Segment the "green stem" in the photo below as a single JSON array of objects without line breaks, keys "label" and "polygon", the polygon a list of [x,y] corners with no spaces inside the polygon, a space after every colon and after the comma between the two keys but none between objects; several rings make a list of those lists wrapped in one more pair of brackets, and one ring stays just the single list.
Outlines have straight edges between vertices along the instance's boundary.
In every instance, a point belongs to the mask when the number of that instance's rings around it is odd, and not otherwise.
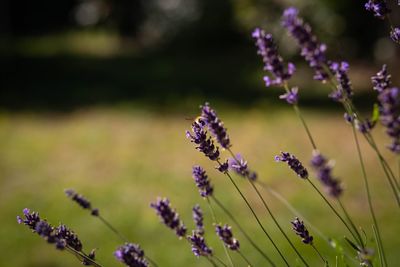
[{"label": "green stem", "polygon": [[251,267],[252,265],[249,261],[240,250],[237,250],[238,253],[248,265],[248,267]]},{"label": "green stem", "polygon": [[373,222],[373,228],[376,229],[376,239],[378,247],[378,251],[381,264],[381,266],[387,266],[386,256],[385,256],[383,248],[383,245],[377,221],[372,203],[371,192],[370,194],[369,184],[363,158],[362,156],[361,149],[359,143],[357,134],[353,123],[352,126],[353,134],[355,141],[362,171],[363,175],[364,183],[367,196],[368,204],[371,215]]},{"label": "green stem", "polygon": [[211,197],[214,201],[227,215],[235,224],[236,226],[245,237],[256,250],[273,266],[276,266],[268,256],[260,249],[246,232],[243,228],[231,213],[215,196],[211,196]]},{"label": "green stem", "polygon": [[278,228],[281,233],[285,238],[289,244],[301,260],[305,266],[309,266],[305,260],[299,252],[291,241],[283,230],[273,214],[271,210],[264,199],[252,180],[248,179],[245,179],[250,183],[252,187],[256,192],[256,193],[262,202],[269,215],[270,215],[274,223]]},{"label": "green stem", "polygon": [[301,121],[302,124],[307,133],[309,139],[311,143],[314,150],[318,149],[314,141],[310,131],[300,111],[298,106],[295,104],[293,107],[297,115]]},{"label": "green stem", "polygon": [[353,232],[350,228],[346,222],[342,217],[336,210],[332,205],[325,197],[316,186],[312,183],[310,179],[306,179],[316,191],[322,198],[325,202],[335,214],[345,226],[355,240],[357,240],[357,239]]},{"label": "green stem", "polygon": [[340,198],[337,198],[337,201],[343,212],[347,220],[350,224],[350,225],[356,234],[357,238],[356,240],[358,240],[360,246],[363,248],[365,247],[363,240],[357,228],[354,223],[349,214],[345,208]]},{"label": "green stem", "polygon": [[102,267],[103,266],[97,263],[97,262],[90,258],[82,252],[80,252],[67,245],[66,248],[69,251],[79,258],[82,259],[84,259],[90,263],[91,263],[92,266],[98,267]]},{"label": "green stem", "polygon": [[228,172],[225,172],[226,175],[234,186],[240,195],[241,197],[245,202],[247,206],[251,212],[264,233],[277,251],[280,256],[284,262],[285,262],[286,266],[290,266],[286,259],[275,243],[272,238],[268,233],[262,224],[254,210],[251,206],[247,199],[243,194],[231,176]]},{"label": "green stem", "polygon": [[213,255],[212,257],[214,258],[221,264],[225,267],[228,267],[222,260],[217,257],[218,256]]},{"label": "green stem", "polygon": [[314,244],[311,244],[312,247],[316,252],[323,262],[324,262],[325,266],[328,266],[328,264],[327,260],[326,260],[315,246]]},{"label": "green stem", "polygon": [[208,261],[212,264],[213,267],[218,267],[218,265],[211,259],[213,258],[207,257],[206,257]]},{"label": "green stem", "polygon": [[[213,209],[210,202],[209,198],[207,197],[206,199],[211,213],[212,215],[213,220],[215,225],[218,223]],[[234,265],[231,257],[225,245],[225,244],[222,243],[222,245],[224,249],[224,251],[226,255],[231,266],[234,267]]]}]

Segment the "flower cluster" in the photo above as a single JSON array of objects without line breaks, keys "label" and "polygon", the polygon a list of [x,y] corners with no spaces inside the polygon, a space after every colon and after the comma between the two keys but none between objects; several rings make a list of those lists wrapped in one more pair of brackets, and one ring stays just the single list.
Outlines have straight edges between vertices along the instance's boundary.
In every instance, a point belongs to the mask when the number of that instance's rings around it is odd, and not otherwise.
[{"label": "flower cluster", "polygon": [[114,252],[114,256],[121,262],[130,267],[146,267],[149,265],[147,261],[144,256],[144,252],[140,247],[139,245],[131,243],[126,243],[126,244],[120,247]]},{"label": "flower cluster", "polygon": [[195,231],[193,231],[192,234],[193,235],[187,236],[188,241],[190,242],[192,247],[192,251],[194,254],[194,255],[198,257],[203,256],[207,257],[213,255],[212,250],[210,247],[208,247],[203,236],[199,234]]},{"label": "flower cluster", "polygon": [[312,244],[313,238],[309,233],[304,224],[302,220],[301,222],[297,216],[294,221],[291,222],[294,230],[296,234],[302,238],[302,242],[306,244]]},{"label": "flower cluster", "polygon": [[161,219],[164,224],[175,231],[178,237],[183,237],[186,233],[187,230],[185,226],[181,220],[180,221],[179,215],[176,211],[171,208],[169,201],[167,198],[158,198],[156,203],[151,203],[151,207],[155,209],[157,214]]},{"label": "flower cluster", "polygon": [[234,250],[238,250],[240,247],[239,241],[233,237],[233,233],[232,232],[231,227],[226,224],[223,226],[219,225],[216,225],[216,232],[219,237],[229,249]]},{"label": "flower cluster", "polygon": [[279,97],[280,99],[284,99],[288,102],[286,103],[293,104],[291,105],[297,104],[298,100],[298,87],[294,87],[290,89],[289,90],[289,91]]},{"label": "flower cluster", "polygon": [[204,120],[200,119],[198,119],[192,123],[192,134],[188,131],[186,131],[186,137],[190,139],[191,141],[197,145],[196,149],[205,154],[205,156],[214,161],[218,160],[220,155],[218,148],[214,144],[211,138],[207,137],[207,133],[204,129],[205,124]]},{"label": "flower cluster", "polygon": [[204,234],[203,216],[203,213],[199,205],[198,204],[194,206],[192,210],[193,218],[194,221],[196,226],[196,230],[195,230],[197,234],[202,235]]},{"label": "flower cluster", "polygon": [[213,188],[211,185],[207,175],[204,169],[200,166],[193,166],[192,171],[192,175],[199,190],[200,195],[203,197],[207,197],[212,195],[213,193]]},{"label": "flower cluster", "polygon": [[367,4],[366,2],[365,5],[365,9],[373,13],[375,17],[382,19],[386,19],[384,18],[389,14],[391,10],[389,9],[385,0],[368,0]]},{"label": "flower cluster", "polygon": [[389,146],[389,149],[393,152],[400,153],[400,89],[396,87],[391,87],[391,75],[387,71],[387,66],[383,65],[382,69],[374,76],[371,77],[373,87],[378,93],[379,108],[380,118],[381,123],[386,127],[386,132],[392,140],[392,142]]},{"label": "flower cluster", "polygon": [[264,76],[264,80],[267,87],[274,85],[282,85],[283,82],[291,78],[291,77],[295,71],[295,65],[292,63],[288,63],[287,68],[284,66],[282,57],[278,53],[276,45],[271,34],[267,34],[262,30],[257,28],[253,31],[252,36],[255,40],[257,48],[258,48],[257,53],[261,56],[264,63],[264,70],[271,72],[276,78],[272,79],[268,76]]},{"label": "flower cluster", "polygon": [[346,99],[350,99],[353,95],[353,93],[350,80],[347,74],[347,73],[349,69],[349,65],[348,63],[343,61],[344,62],[337,63],[339,62],[332,62],[328,65],[333,75],[335,75],[337,82],[338,82],[337,89],[329,95],[330,97],[336,101],[343,101]]},{"label": "flower cluster", "polygon": [[324,69],[324,64],[326,64],[326,58],[325,53],[326,49],[326,45],[318,42],[317,38],[313,34],[310,25],[304,23],[302,19],[298,17],[298,11],[295,7],[290,7],[284,11],[282,22],[283,25],[296,40],[301,48],[301,54],[309,64],[315,71],[314,80],[325,81],[328,77],[328,73]]},{"label": "flower cluster", "polygon": [[99,210],[97,209],[92,209],[91,203],[83,196],[77,193],[72,189],[66,189],[65,192],[65,194],[79,205],[84,209],[86,209],[91,210],[91,214],[94,216],[98,216],[99,214]]},{"label": "flower cluster", "polygon": [[209,103],[205,103],[204,106],[201,106],[202,114],[201,112],[201,117],[204,121],[210,131],[215,138],[221,146],[222,147],[226,149],[230,147],[231,147],[231,145],[229,137],[223,123],[218,117],[216,112],[209,105]]},{"label": "flower cluster", "polygon": [[292,170],[300,177],[304,179],[307,179],[308,177],[308,172],[307,170],[297,158],[293,155],[287,152],[281,152],[281,155],[274,156],[276,161],[287,162],[287,163]]},{"label": "flower cluster", "polygon": [[392,29],[390,33],[390,36],[393,41],[397,43],[400,43],[400,28],[396,27]]},{"label": "flower cluster", "polygon": [[72,249],[78,252],[82,251],[82,244],[80,240],[76,234],[66,226],[62,224],[55,228],[52,226],[45,220],[40,219],[38,212],[31,212],[26,207],[23,211],[25,218],[17,216],[17,222],[20,224],[24,224],[47,241],[49,244],[54,244],[57,249],[63,250],[67,247]]},{"label": "flower cluster", "polygon": [[239,175],[245,178],[247,178],[254,181],[257,179],[257,173],[254,172],[249,169],[247,163],[240,154],[237,154],[235,158],[230,158],[229,161],[229,168],[234,171]]},{"label": "flower cluster", "polygon": [[319,179],[325,188],[325,189],[329,195],[335,198],[338,198],[341,194],[343,190],[341,186],[340,181],[332,176],[332,168],[331,164],[327,161],[325,157],[317,151],[313,151],[313,157],[311,161],[311,166],[315,169],[317,178]]}]

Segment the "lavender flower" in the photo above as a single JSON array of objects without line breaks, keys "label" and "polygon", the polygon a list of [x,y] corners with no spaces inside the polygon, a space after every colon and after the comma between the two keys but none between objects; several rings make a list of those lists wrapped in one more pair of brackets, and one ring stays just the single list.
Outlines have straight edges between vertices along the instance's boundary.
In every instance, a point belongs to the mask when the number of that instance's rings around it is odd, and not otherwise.
[{"label": "lavender flower", "polygon": [[192,210],[193,214],[193,219],[196,225],[196,233],[200,234],[198,235],[203,235],[204,233],[203,217],[203,213],[199,205],[197,203],[193,208]]},{"label": "lavender flower", "polygon": [[207,138],[207,133],[204,129],[205,124],[204,120],[200,119],[198,119],[192,123],[192,134],[188,131],[186,131],[186,137],[190,139],[191,141],[197,145],[196,149],[203,153],[211,160],[215,161],[219,159],[219,155],[220,155],[218,148],[214,144],[211,138]]},{"label": "lavender flower", "polygon": [[209,105],[209,103],[205,103],[205,105],[201,107],[202,111],[202,112],[201,116],[212,134],[216,139],[221,146],[226,149],[230,147],[231,147],[229,136],[228,136],[226,128],[224,128],[224,124],[223,123],[218,117],[216,112]]},{"label": "lavender flower", "polygon": [[313,34],[310,25],[306,23],[304,23],[302,19],[298,17],[298,11],[295,7],[290,7],[284,11],[282,21],[283,26],[285,27],[296,40],[301,49],[301,54],[309,64],[313,68],[315,72],[314,77],[315,80],[324,81],[328,78],[328,74],[323,67],[326,62],[325,52],[326,50],[326,45],[318,42],[317,38]]},{"label": "lavender flower", "polygon": [[232,232],[231,227],[226,224],[224,226],[218,225],[216,225],[216,232],[219,237],[229,249],[234,250],[238,250],[240,247],[239,241],[233,237],[233,233]]},{"label": "lavender flower", "polygon": [[368,0],[368,1],[364,6],[366,10],[371,12],[375,15],[374,16],[380,19],[385,19],[385,18],[391,11],[387,6],[386,1],[384,0]]},{"label": "lavender flower", "polygon": [[25,217],[25,219],[24,219],[19,216],[17,216],[17,222],[20,224],[24,223],[23,224],[28,226],[31,230],[35,231],[37,223],[41,221],[41,220],[38,213],[36,212],[32,212],[32,214],[28,208],[26,208],[22,210]]},{"label": "lavender flower", "polygon": [[288,102],[286,103],[293,104],[291,105],[297,104],[298,100],[298,87],[294,87],[290,89],[289,92],[288,92],[284,94],[279,97],[280,99],[284,99]]},{"label": "lavender flower", "polygon": [[375,124],[375,123],[368,119],[365,119],[365,120],[361,122],[362,121],[358,120],[359,119],[355,120],[355,126],[360,132],[364,134],[369,132],[374,128]]},{"label": "lavender flower", "polygon": [[399,154],[400,152],[400,89],[396,87],[392,87],[384,90],[378,95],[380,114],[380,120],[382,124],[386,127],[386,132],[392,140],[392,142],[388,148],[393,152]]},{"label": "lavender flower", "polygon": [[200,166],[193,166],[192,173],[194,179],[197,187],[198,187],[200,195],[203,197],[207,197],[212,195],[213,193],[213,188],[211,185],[207,175],[204,169]]},{"label": "lavender flower", "polygon": [[400,43],[400,28],[396,27],[392,29],[390,33],[390,36],[393,41],[397,43]]},{"label": "lavender flower", "polygon": [[220,164],[217,168],[217,170],[221,172],[222,173],[226,173],[224,172],[228,171],[229,167],[229,164],[228,160],[226,161],[225,162]]},{"label": "lavender flower", "polygon": [[264,76],[264,80],[267,87],[271,85],[282,85],[283,82],[291,78],[295,70],[295,65],[292,63],[288,63],[287,70],[284,65],[282,57],[278,54],[277,47],[275,43],[271,34],[267,34],[262,30],[257,28],[253,31],[252,36],[256,40],[256,45],[258,49],[257,53],[261,56],[263,61],[265,65],[263,70],[269,71],[275,76],[274,80],[267,76]]},{"label": "lavender flower", "polygon": [[181,220],[180,221],[179,215],[176,211],[171,208],[169,201],[167,198],[158,198],[156,203],[151,203],[151,207],[155,209],[157,214],[161,219],[164,224],[168,227],[176,231],[177,236],[181,238],[185,235],[187,230],[185,226]]},{"label": "lavender flower", "polygon": [[193,230],[192,235],[188,236],[187,238],[191,244],[192,250],[195,256],[199,257],[202,256],[209,257],[207,256],[212,256],[212,249],[210,248],[206,245],[204,237],[200,235],[195,231],[194,232]]},{"label": "lavender flower", "polygon": [[92,209],[91,204],[84,196],[77,193],[72,189],[66,189],[65,192],[65,194],[79,205],[84,209],[86,209],[91,210],[91,214],[94,216],[98,216],[99,214],[99,213],[98,209]]},{"label": "lavender flower", "polygon": [[[97,250],[93,249],[92,249],[90,253],[86,256],[93,261],[95,261],[95,254],[96,256],[95,251]],[[82,265],[89,266],[93,265],[91,264],[93,263],[88,260],[89,259],[83,258],[82,263]]]},{"label": "lavender flower", "polygon": [[304,224],[302,220],[301,222],[297,216],[293,222],[291,222],[293,226],[293,229],[297,235],[301,237],[303,243],[312,245],[313,239],[313,238],[309,233]]},{"label": "lavender flower", "polygon": [[343,101],[346,99],[350,99],[353,95],[353,93],[350,80],[348,77],[347,73],[349,69],[349,63],[343,61],[339,63],[337,62],[330,62],[329,66],[331,71],[335,76],[338,83],[337,88],[334,92],[330,94],[330,97],[336,101]]},{"label": "lavender flower", "polygon": [[247,178],[254,181],[257,179],[257,173],[256,173],[253,171],[249,170],[247,163],[239,153],[238,155],[237,153],[236,158],[230,158],[229,161],[229,165],[230,169],[234,171],[239,175],[245,178]]},{"label": "lavender flower", "polygon": [[120,247],[114,252],[114,256],[120,261],[126,265],[130,267],[146,267],[149,265],[147,261],[144,257],[144,252],[140,247],[139,245],[131,243],[126,243],[126,244]]},{"label": "lavender flower", "polygon": [[304,179],[307,179],[308,177],[308,172],[307,170],[297,158],[293,155],[287,152],[281,152],[281,153],[280,157],[279,155],[275,156],[275,160],[279,162],[279,161],[283,162],[287,162],[287,163],[292,170],[300,177]]},{"label": "lavender flower", "polygon": [[329,163],[324,156],[317,151],[313,151],[313,157],[311,161],[311,166],[315,169],[317,178],[319,179],[325,188],[325,189],[329,195],[335,198],[337,198],[341,195],[343,190],[341,186],[340,181],[332,176],[332,167]]},{"label": "lavender flower", "polygon": [[49,243],[52,244],[56,243],[56,248],[61,250],[65,248],[66,244],[67,243],[63,240],[57,237],[54,228],[46,221],[42,220],[37,223],[35,228],[35,232],[43,238]]},{"label": "lavender flower", "polygon": [[67,245],[77,251],[81,251],[82,249],[82,244],[76,233],[75,233],[71,230],[65,225],[62,224],[55,229],[55,233],[58,239],[62,239],[66,241]]},{"label": "lavender flower", "polygon": [[391,76],[387,71],[387,65],[383,65],[381,70],[374,76],[371,77],[371,80],[373,84],[373,89],[379,92],[381,92],[386,89],[388,89],[391,84]]}]

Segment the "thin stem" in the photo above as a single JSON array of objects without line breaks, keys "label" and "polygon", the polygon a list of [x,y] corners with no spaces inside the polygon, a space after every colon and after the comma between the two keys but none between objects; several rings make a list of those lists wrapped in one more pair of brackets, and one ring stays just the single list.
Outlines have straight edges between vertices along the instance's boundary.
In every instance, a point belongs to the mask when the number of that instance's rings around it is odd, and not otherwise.
[{"label": "thin stem", "polygon": [[242,252],[239,250],[237,250],[238,253],[248,265],[248,267],[251,267],[252,265]]},{"label": "thin stem", "polygon": [[213,255],[212,257],[216,259],[219,263],[226,267],[228,267],[222,260],[217,257],[218,256]]},{"label": "thin stem", "polygon": [[[299,108],[297,104],[293,104],[293,108],[295,111],[303,126],[307,134],[313,148],[315,151],[317,148],[317,147],[311,134],[311,132],[308,127],[306,122],[301,113]],[[287,93],[291,92],[290,91],[287,83],[286,81],[283,85],[283,86]]]},{"label": "thin stem", "polygon": [[128,242],[128,239],[123,235],[115,228],[104,218],[102,216],[98,215],[97,217],[114,233],[116,235],[124,242]]},{"label": "thin stem", "polygon": [[353,232],[350,228],[346,222],[342,217],[336,210],[332,205],[325,197],[316,186],[312,183],[310,179],[306,179],[317,192],[323,199],[325,202],[335,214],[341,221],[342,222],[353,237],[356,241],[357,239]]},{"label": "thin stem", "polygon": [[[100,215],[99,215],[95,217],[97,217],[120,239],[124,242],[127,243],[129,242],[127,238],[123,235],[114,227],[103,217]],[[146,256],[146,258],[154,267],[158,267],[158,266],[155,261],[150,258],[151,257]]]},{"label": "thin stem", "polygon": [[211,196],[211,197],[214,201],[227,215],[234,223],[236,226],[245,237],[256,250],[273,266],[276,266],[272,261],[257,245],[245,231],[243,228],[235,218],[229,211],[215,196]]},{"label": "thin stem", "polygon": [[372,227],[375,239],[377,243],[378,250],[378,254],[381,266],[387,266],[387,264],[383,249],[383,247],[379,239],[380,239],[379,233],[376,228],[375,225],[372,225]]},{"label": "thin stem", "polygon": [[[212,215],[213,220],[215,225],[217,224],[217,220],[213,209],[210,201],[208,197],[206,199],[211,213]],[[234,267],[234,265],[231,257],[224,243],[222,241],[222,245],[224,249],[224,251],[226,255],[231,266]]]},{"label": "thin stem", "polygon": [[80,258],[84,259],[90,263],[94,266],[97,267],[101,267],[103,266],[97,263],[97,262],[90,258],[82,252],[80,252],[71,247],[67,245],[66,248],[67,249],[72,253],[76,255],[78,257],[82,257]]},{"label": "thin stem", "polygon": [[306,223],[308,227],[312,229],[314,233],[318,235],[327,242],[329,242],[329,238],[322,233],[319,229],[307,220],[305,216],[301,213],[286,200],[281,194],[274,190],[265,183],[259,180],[256,180],[256,184],[257,183],[265,189],[273,196],[286,206],[288,210],[289,210],[293,213],[292,214],[300,218]]},{"label": "thin stem", "polygon": [[345,208],[340,198],[337,198],[337,201],[342,210],[345,215],[345,216],[356,234],[358,239],[359,244],[363,249],[365,246],[363,240],[357,228],[354,223],[349,214]]},{"label": "thin stem", "polygon": [[297,115],[301,121],[302,124],[307,133],[309,139],[314,150],[318,149],[314,141],[310,131],[305,121],[305,120],[302,115],[297,104],[296,103],[293,107]]},{"label": "thin stem", "polygon": [[218,267],[218,265],[213,261],[211,257],[206,257],[209,262],[214,266],[212,267]]},{"label": "thin stem", "polygon": [[364,183],[367,196],[368,204],[373,222],[373,228],[376,229],[376,238],[381,266],[387,266],[386,256],[385,256],[383,248],[383,245],[379,229],[374,210],[372,203],[371,192],[370,194],[369,183],[367,178],[367,174],[365,168],[364,161],[362,156],[361,149],[359,143],[357,134],[353,123],[352,126],[353,134],[355,141],[362,171],[363,175]]},{"label": "thin stem", "polygon": [[327,260],[326,260],[315,246],[314,244],[311,244],[312,248],[314,249],[321,259],[325,264],[327,267],[328,263]]},{"label": "thin stem", "polygon": [[264,227],[253,209],[247,199],[243,194],[231,176],[228,172],[225,172],[226,176],[230,179],[231,182],[234,186],[252,213],[258,224],[261,228],[264,233],[277,251],[280,256],[284,262],[285,262],[286,266],[290,266],[286,259],[275,243],[272,238],[268,233]]},{"label": "thin stem", "polygon": [[305,260],[299,252],[291,241],[283,230],[273,214],[266,202],[257,188],[252,180],[248,179],[245,179],[250,183],[252,187],[256,192],[258,196],[262,202],[265,208],[271,217],[273,221],[278,228],[279,230],[288,242],[289,244],[301,260],[304,264],[305,266],[309,266]]}]

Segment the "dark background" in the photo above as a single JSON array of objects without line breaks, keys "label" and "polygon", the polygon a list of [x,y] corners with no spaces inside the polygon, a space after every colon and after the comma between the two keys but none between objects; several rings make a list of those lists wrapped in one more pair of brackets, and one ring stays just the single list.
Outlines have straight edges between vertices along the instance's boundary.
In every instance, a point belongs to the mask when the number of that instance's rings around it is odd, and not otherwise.
[{"label": "dark background", "polygon": [[[285,6],[284,1],[269,1],[233,0],[229,1],[199,0],[80,0],[36,1],[2,0],[0,6],[0,27],[1,43],[0,47],[1,73],[0,108],[4,110],[67,111],[86,106],[124,104],[142,104],[157,107],[180,108],[202,99],[230,102],[240,105],[249,105],[280,93],[272,88],[267,95],[262,82],[262,65],[250,36],[252,29],[257,26],[262,26],[268,31],[273,32],[285,58],[298,63],[299,71],[293,82],[302,86],[302,100],[304,105],[323,106],[331,105],[324,92],[318,94],[322,85],[311,80],[312,75],[299,56],[293,41],[280,27],[280,17]],[[395,75],[398,69],[399,47],[388,38],[388,22],[377,19],[363,9],[363,1],[334,0],[314,1],[297,1],[300,13],[312,26],[319,39],[328,44],[330,58],[350,61],[352,68],[351,76],[358,93],[357,101],[367,104],[374,96],[370,89],[369,76],[376,72],[384,61],[388,63],[390,71]],[[399,22],[398,7],[393,4],[392,23]]]}]

